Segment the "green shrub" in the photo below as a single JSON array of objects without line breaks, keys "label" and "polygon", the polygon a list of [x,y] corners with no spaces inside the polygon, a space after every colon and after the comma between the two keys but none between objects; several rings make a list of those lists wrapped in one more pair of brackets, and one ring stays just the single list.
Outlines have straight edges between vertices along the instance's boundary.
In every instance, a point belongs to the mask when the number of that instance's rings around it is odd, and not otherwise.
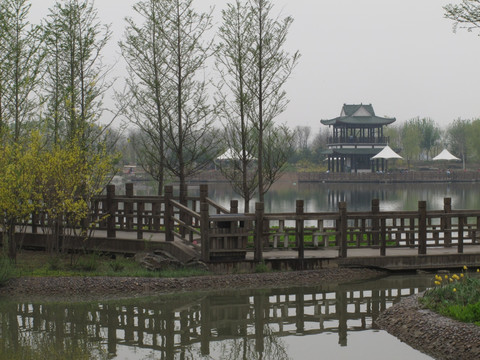
[{"label": "green shrub", "polygon": [[265,273],[270,271],[268,267],[265,263],[266,262],[262,262],[258,264],[257,264],[255,268],[255,273]]},{"label": "green shrub", "polygon": [[14,269],[14,265],[10,259],[8,257],[4,256],[0,256],[0,286],[3,286],[13,275]]},{"label": "green shrub", "polygon": [[109,263],[109,265],[110,269],[114,271],[115,273],[123,271],[125,267],[126,266],[119,261],[115,260],[114,260]]},{"label": "green shrub", "polygon": [[88,271],[92,272],[97,270],[100,258],[100,256],[96,253],[91,253],[79,259],[77,266],[78,270]]}]

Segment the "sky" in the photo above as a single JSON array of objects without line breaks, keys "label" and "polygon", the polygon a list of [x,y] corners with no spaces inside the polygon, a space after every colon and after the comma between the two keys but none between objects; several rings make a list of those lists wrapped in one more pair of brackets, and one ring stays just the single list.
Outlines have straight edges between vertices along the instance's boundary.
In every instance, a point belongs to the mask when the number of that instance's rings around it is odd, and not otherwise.
[{"label": "sky", "polygon": [[[320,120],[339,116],[343,104],[372,104],[377,116],[396,117],[397,125],[415,117],[433,119],[440,127],[445,128],[456,118],[469,119],[480,118],[480,65],[480,39],[479,34],[460,29],[454,34],[452,21],[444,18],[443,6],[460,0],[274,0],[273,14],[281,17],[292,16],[294,20],[289,32],[286,49],[292,53],[298,50],[301,54],[300,60],[286,86],[287,95],[290,101],[287,110],[276,120],[293,128],[297,126],[310,126],[315,134],[322,126]],[[125,75],[125,68],[121,61],[117,43],[122,37],[125,25],[124,18],[133,14],[131,9],[135,0],[95,0],[101,22],[112,24],[113,38],[105,53],[105,63],[115,63],[114,75],[120,78]],[[194,6],[203,11],[214,5],[215,27],[220,24],[220,12],[230,0],[194,0]],[[54,0],[32,0],[32,23],[45,16],[48,8],[53,5]]]}]

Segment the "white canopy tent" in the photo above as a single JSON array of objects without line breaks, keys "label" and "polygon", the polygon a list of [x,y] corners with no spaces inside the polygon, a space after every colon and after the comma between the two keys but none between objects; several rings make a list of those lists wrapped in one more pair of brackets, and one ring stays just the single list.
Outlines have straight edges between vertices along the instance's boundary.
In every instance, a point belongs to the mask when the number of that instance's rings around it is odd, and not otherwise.
[{"label": "white canopy tent", "polygon": [[395,152],[387,145],[377,154],[371,158],[372,160],[375,159],[387,159],[385,160],[392,159],[402,159],[404,158]]},{"label": "white canopy tent", "polygon": [[[240,153],[237,152],[230,148],[229,148],[221,155],[216,158],[218,160],[239,160],[241,156]],[[248,154],[247,155],[249,159],[250,160],[254,160],[256,159]]]},{"label": "white canopy tent", "polygon": [[453,155],[446,149],[443,150],[443,151],[432,159],[433,160],[437,161],[438,160],[457,160],[457,161],[461,160],[461,159]]}]

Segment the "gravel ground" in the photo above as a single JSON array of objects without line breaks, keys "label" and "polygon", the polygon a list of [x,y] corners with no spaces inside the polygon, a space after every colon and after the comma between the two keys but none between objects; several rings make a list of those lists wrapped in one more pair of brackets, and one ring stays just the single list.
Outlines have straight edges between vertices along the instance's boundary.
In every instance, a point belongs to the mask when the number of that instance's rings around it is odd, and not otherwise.
[{"label": "gravel ground", "polygon": [[480,359],[480,327],[472,324],[463,323],[437,314],[432,311],[422,308],[418,301],[419,294],[405,299],[383,312],[375,322],[376,326],[387,331],[412,347],[417,349],[437,359],[460,360]]},{"label": "gravel ground", "polygon": [[49,297],[98,296],[103,298],[109,296],[133,296],[180,291],[210,290],[232,288],[265,287],[271,286],[308,285],[325,282],[344,282],[372,278],[385,275],[385,272],[367,269],[323,269],[311,271],[274,272],[265,273],[218,275],[178,278],[144,278],[122,277],[28,277],[9,280],[0,290],[0,296],[17,297],[31,296],[40,297],[44,296]]}]

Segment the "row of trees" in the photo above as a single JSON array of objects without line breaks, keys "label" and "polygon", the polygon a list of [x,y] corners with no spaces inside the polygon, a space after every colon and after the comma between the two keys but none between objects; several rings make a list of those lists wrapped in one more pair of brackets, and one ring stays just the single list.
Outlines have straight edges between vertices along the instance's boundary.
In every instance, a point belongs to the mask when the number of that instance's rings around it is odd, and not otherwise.
[{"label": "row of trees", "polygon": [[4,249],[9,249],[9,257],[15,258],[17,248],[15,230],[20,225],[23,229],[32,214],[42,217],[43,229],[48,236],[48,246],[50,250],[60,250],[61,224],[68,222],[70,230],[85,233],[88,205],[91,197],[101,192],[113,171],[115,157],[107,149],[107,126],[100,125],[100,119],[103,113],[103,96],[110,85],[107,80],[108,69],[102,62],[102,51],[110,37],[110,28],[99,23],[96,11],[91,2],[75,0],[57,1],[41,24],[31,26],[29,19],[30,3],[26,0],[0,0],[0,177],[0,210],[2,214],[1,223],[4,236]]},{"label": "row of trees", "polygon": [[[216,33],[212,25],[212,12],[197,12],[191,0],[141,0],[134,5],[135,19],[127,17],[125,34],[119,45],[128,67],[125,91],[116,93],[117,111],[139,130],[132,140],[138,160],[158,182],[160,193],[167,178],[175,178],[180,184],[180,199],[186,201],[186,181],[228,148],[235,154],[222,169],[238,191],[248,200],[257,192],[261,198],[278,176],[292,148],[293,134],[288,128],[276,125],[273,120],[286,109],[287,102],[284,85],[298,61],[298,52],[292,55],[284,50],[287,33],[293,19],[274,17],[270,0],[234,0],[222,13],[222,24]],[[47,169],[48,156],[71,158],[78,156],[66,164],[57,162],[56,177],[49,178],[53,188],[75,198],[88,199],[87,193],[98,192],[104,184],[96,183],[95,191],[89,191],[85,177],[77,176],[78,182],[67,190],[55,180],[73,163],[88,176],[106,179],[98,155],[106,158],[106,145],[115,145],[117,132],[110,128],[114,115],[108,120],[103,104],[105,94],[111,87],[110,68],[103,63],[103,53],[111,35],[110,27],[100,23],[92,0],[57,0],[41,24],[33,25],[28,22],[30,6],[29,0],[0,0],[0,128],[5,159],[15,173],[22,157],[31,162],[28,166]],[[5,215],[4,229],[7,234],[13,223],[23,222],[25,215],[47,204],[45,196],[38,202],[34,195],[42,191],[20,181],[41,178],[40,172],[27,170],[17,184],[27,193],[5,190],[17,207],[26,210],[20,214],[9,214],[12,203],[5,200],[0,206]],[[206,80],[207,72],[214,69],[218,82]],[[32,143],[33,129],[39,129],[35,147],[25,146]],[[224,122],[221,130],[212,125],[218,120]],[[82,161],[92,165],[87,169],[80,166]],[[109,154],[107,164],[112,164],[113,158]],[[67,214],[53,204],[58,213]],[[38,152],[37,164],[32,152]],[[52,221],[57,221],[56,215],[50,214]],[[212,102],[208,96],[216,93]],[[69,211],[83,213],[70,207]]]},{"label": "row of trees", "polygon": [[[287,127],[275,125],[274,119],[285,110],[287,102],[284,85],[298,61],[298,53],[291,55],[283,49],[292,18],[274,18],[270,0],[235,0],[222,11],[222,23],[217,32],[217,41],[207,40],[212,38],[212,12],[200,13],[195,10],[192,0],[143,0],[134,5],[135,19],[128,18],[124,39],[119,44],[128,66],[129,74],[126,91],[118,97],[126,116],[142,131],[135,139],[137,154],[146,171],[157,180],[159,195],[167,176],[176,178],[180,184],[180,200],[185,201],[185,186],[187,178],[195,174],[228,148],[232,157],[219,166],[236,191],[243,195],[246,210],[253,195],[257,192],[261,200],[279,174],[291,151],[293,134]],[[213,64],[218,81],[213,84],[204,79],[207,64]],[[216,89],[213,104],[208,99],[209,86]],[[213,127],[214,120],[221,120],[222,130]]]}]

